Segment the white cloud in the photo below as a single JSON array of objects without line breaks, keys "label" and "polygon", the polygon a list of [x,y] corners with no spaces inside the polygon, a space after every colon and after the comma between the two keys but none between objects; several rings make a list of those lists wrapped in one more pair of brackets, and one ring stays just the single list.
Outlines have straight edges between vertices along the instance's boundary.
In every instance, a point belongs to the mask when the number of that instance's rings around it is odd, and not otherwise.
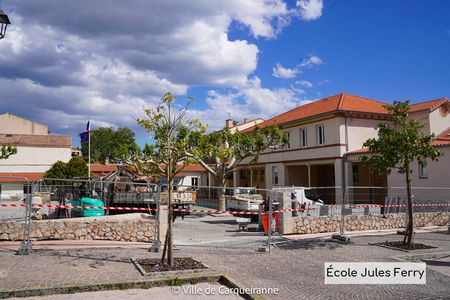
[{"label": "white cloud", "polygon": [[[247,28],[252,36],[258,38],[273,38],[290,22],[296,11],[289,9],[284,0],[250,0],[158,1],[112,2],[104,0],[94,0],[83,3],[82,8],[77,1],[56,1],[52,0],[20,1],[5,0],[2,4],[14,22],[8,29],[7,38],[1,41],[0,62],[0,88],[1,92],[0,111],[8,111],[49,125],[52,131],[69,134],[78,132],[89,118],[93,124],[138,127],[133,119],[141,115],[143,106],[154,105],[165,92],[170,91],[177,95],[186,95],[191,86],[207,86],[212,89],[225,88],[234,92],[219,94],[210,93],[207,100],[208,110],[220,114],[227,109],[233,112],[242,109],[242,117],[258,116],[281,111],[298,103],[294,88],[269,89],[262,87],[258,77],[249,78],[257,68],[259,50],[257,45],[244,39],[232,41],[228,35],[231,23],[236,22]],[[283,68],[285,72],[280,76],[291,76],[299,73],[298,69]],[[208,119],[207,114],[200,111],[196,112]]]},{"label": "white cloud", "polygon": [[245,86],[240,87],[239,90],[235,90],[221,93],[215,90],[210,91],[207,99],[208,109],[204,110],[195,110],[191,112],[191,115],[207,123],[210,130],[215,130],[223,128],[225,119],[227,119],[229,112],[233,120],[241,121],[245,118],[262,118],[267,119],[273,116],[309,102],[309,99],[299,99],[299,94],[303,94],[304,90],[293,88],[288,88],[270,89],[262,87],[260,79],[256,76],[248,80]]},{"label": "white cloud", "polygon": [[296,4],[300,11],[300,15],[301,19],[308,21],[313,20],[320,18],[322,14],[323,4],[323,0],[298,0]]},{"label": "white cloud", "polygon": [[310,55],[308,58],[303,60],[298,66],[302,68],[310,67],[314,67],[312,66],[323,64],[323,62],[320,57],[319,57],[315,55]]},{"label": "white cloud", "polygon": [[299,80],[294,83],[301,86],[302,86],[306,88],[312,88],[313,86],[314,85],[310,82],[306,80]]},{"label": "white cloud", "polygon": [[295,69],[285,68],[280,64],[278,62],[274,68],[273,67],[273,71],[272,75],[275,77],[279,78],[288,79],[296,77],[299,72],[299,71]]}]

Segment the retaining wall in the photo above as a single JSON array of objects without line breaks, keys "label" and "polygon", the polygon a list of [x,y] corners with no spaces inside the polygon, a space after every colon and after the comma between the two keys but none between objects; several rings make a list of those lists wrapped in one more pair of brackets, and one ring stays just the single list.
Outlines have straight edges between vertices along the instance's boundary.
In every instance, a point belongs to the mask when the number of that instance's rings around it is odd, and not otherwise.
[{"label": "retaining wall", "polygon": [[[405,213],[400,213],[398,214],[376,215],[353,215],[345,216],[345,231],[381,230],[384,229],[397,229],[405,226]],[[290,233],[303,233],[307,234],[311,233],[336,232],[340,230],[341,220],[340,216],[322,216],[318,217],[306,216],[304,217],[293,217],[293,225],[291,228],[291,232],[284,232],[285,234]],[[449,225],[450,213],[414,213],[414,227],[440,226]]]},{"label": "retaining wall", "polygon": [[[31,223],[30,234],[30,238],[39,240],[48,239],[92,240],[113,240],[120,241],[149,242],[154,239],[155,225],[154,217],[137,213],[129,214],[109,216],[48,220],[39,221],[33,220]],[[23,229],[24,223],[15,221],[0,221],[0,240],[9,240],[11,241],[23,239]]]}]

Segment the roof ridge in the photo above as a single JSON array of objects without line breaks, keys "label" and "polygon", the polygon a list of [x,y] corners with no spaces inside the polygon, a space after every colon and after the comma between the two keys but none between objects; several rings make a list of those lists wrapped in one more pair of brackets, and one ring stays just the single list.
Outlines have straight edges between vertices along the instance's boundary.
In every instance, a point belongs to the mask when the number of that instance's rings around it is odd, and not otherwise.
[{"label": "roof ridge", "polygon": [[441,140],[450,135],[450,127],[448,127],[448,128],[441,132],[440,133],[439,135],[436,135],[436,140]]},{"label": "roof ridge", "polygon": [[323,98],[317,99],[308,103],[295,107],[291,109],[280,114],[278,114],[271,118],[264,121],[264,122],[268,122],[271,120],[280,116],[288,114],[288,113],[303,107],[312,105],[313,104],[317,102],[321,101],[334,97],[341,95],[343,94],[341,92],[340,94],[336,94],[331,96],[328,96]]},{"label": "roof ridge", "polygon": [[341,97],[340,97],[337,109],[338,110],[342,109],[343,103],[344,103],[344,99],[346,94],[345,93],[341,93]]},{"label": "roof ridge", "polygon": [[379,103],[386,105],[393,105],[390,103],[378,100],[371,99],[366,97],[361,96],[348,93],[345,93],[345,95],[356,97],[371,101]]},{"label": "roof ridge", "polygon": [[448,101],[450,100],[445,97],[441,98],[439,98],[431,100],[427,100],[412,104],[411,105],[411,106],[416,105],[418,105],[432,102],[437,101],[441,101],[446,100],[444,101]]}]

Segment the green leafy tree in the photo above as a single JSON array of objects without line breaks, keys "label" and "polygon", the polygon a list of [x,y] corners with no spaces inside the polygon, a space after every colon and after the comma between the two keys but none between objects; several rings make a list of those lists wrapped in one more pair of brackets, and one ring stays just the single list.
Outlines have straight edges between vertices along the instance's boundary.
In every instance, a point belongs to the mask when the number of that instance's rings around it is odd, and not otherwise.
[{"label": "green leafy tree", "polygon": [[17,153],[17,148],[13,146],[9,145],[5,145],[1,146],[0,160],[2,159],[6,159],[13,155]]},{"label": "green leafy tree", "polygon": [[135,158],[135,165],[141,172],[150,172],[154,174],[166,176],[168,184],[168,204],[169,208],[168,223],[168,228],[162,256],[162,262],[164,263],[167,250],[167,264],[173,266],[173,234],[172,225],[173,221],[172,198],[174,178],[182,170],[176,166],[181,163],[185,165],[192,162],[186,154],[186,150],[193,146],[191,137],[193,134],[202,135],[205,129],[201,125],[198,120],[192,120],[187,117],[188,108],[192,100],[191,97],[185,106],[181,108],[175,104],[175,98],[169,92],[161,98],[161,104],[154,108],[149,108],[144,110],[146,117],[136,121],[149,132],[154,140],[154,145],[146,145],[140,156]]},{"label": "green leafy tree", "polygon": [[88,176],[88,168],[86,162],[83,158],[75,156],[71,158],[69,162],[67,164],[67,178],[84,177]]},{"label": "green leafy tree", "polygon": [[65,162],[61,161],[56,161],[49,170],[47,170],[44,176],[46,178],[51,178],[66,179],[67,177],[67,165]]},{"label": "green leafy tree", "polygon": [[[130,129],[126,127],[121,127],[116,130],[110,127],[101,127],[91,131],[91,161],[101,163],[105,163],[108,159],[112,161],[122,161],[137,152],[139,148],[135,141],[135,133]],[[82,153],[84,157],[88,157],[88,142],[82,142]]]},{"label": "green leafy tree", "polygon": [[219,191],[219,210],[226,210],[225,190],[227,183],[227,178],[237,170],[237,165],[245,160],[250,160],[250,163],[256,163],[261,153],[270,147],[287,143],[287,135],[283,134],[275,124],[261,129],[257,125],[252,132],[242,133],[238,131],[233,133],[226,127],[222,130],[206,135],[196,134],[192,134],[193,145],[187,153],[189,157],[197,161],[210,173],[211,173],[220,184],[221,188]]},{"label": "green leafy tree", "polygon": [[62,161],[58,161],[54,163],[50,169],[45,173],[44,177],[46,178],[67,179],[71,179],[77,177],[86,177],[88,174],[88,168],[86,163],[83,158],[79,157],[74,157],[67,163]]},{"label": "green leafy tree", "polygon": [[363,163],[378,174],[390,174],[394,168],[401,174],[405,174],[405,179],[407,195],[407,208],[408,220],[404,241],[410,248],[413,244],[413,223],[412,194],[411,190],[412,182],[411,175],[412,171],[410,166],[413,161],[417,161],[422,164],[426,164],[426,159],[437,160],[440,155],[439,150],[433,147],[432,143],[434,139],[434,135],[426,135],[421,132],[423,125],[418,121],[409,117],[408,114],[410,107],[408,101],[397,101],[392,105],[386,105],[385,107],[390,114],[390,123],[381,123],[377,125],[378,137],[374,138],[368,139],[363,145],[369,149],[370,155],[361,157]]}]

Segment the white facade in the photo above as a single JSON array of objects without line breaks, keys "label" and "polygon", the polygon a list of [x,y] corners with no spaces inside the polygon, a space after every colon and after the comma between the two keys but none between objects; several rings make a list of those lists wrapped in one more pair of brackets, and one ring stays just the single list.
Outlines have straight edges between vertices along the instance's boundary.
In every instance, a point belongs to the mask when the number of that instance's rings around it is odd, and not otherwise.
[{"label": "white facade", "polygon": [[[288,145],[269,150],[261,154],[257,164],[252,165],[249,158],[238,166],[244,173],[244,169],[257,170],[265,170],[265,186],[258,187],[270,189],[275,186],[287,186],[336,187],[335,194],[336,203],[341,197],[340,191],[347,186],[367,184],[373,186],[404,186],[403,178],[397,174],[391,174],[388,178],[371,174],[364,175],[360,182],[354,182],[358,176],[353,176],[353,170],[358,170],[359,158],[360,154],[346,154],[362,148],[366,140],[377,137],[376,125],[388,119],[388,114],[380,109],[384,103],[363,98],[357,99],[349,97],[352,102],[348,104],[353,110],[348,109],[342,102],[342,95],[338,105],[335,99],[336,107],[325,113],[310,114],[302,119],[302,107],[298,108],[299,119],[284,121],[286,117],[281,116],[280,121],[276,122],[283,132],[289,133],[290,140]],[[414,176],[412,185],[450,187],[450,168],[450,146],[445,146],[439,146],[444,155],[438,162],[430,162],[426,168],[427,176],[418,178],[417,162],[413,167]],[[448,101],[443,100],[440,107],[415,111],[409,115],[425,124],[424,133],[438,135],[450,128],[450,116],[447,112],[450,105]],[[235,174],[234,181],[234,186],[257,186],[257,182],[253,180],[243,179],[243,175]],[[319,112],[322,108],[328,99],[318,100],[316,105]],[[305,131],[307,135],[307,145],[303,146],[302,135]],[[324,132],[324,142],[319,138]],[[358,101],[362,101],[362,105],[358,106]],[[379,199],[383,199],[383,195],[379,195]],[[320,125],[324,131],[319,130]]]},{"label": "white facade", "polygon": [[[24,177],[32,181],[42,178],[44,173],[58,160],[68,162],[71,158],[71,137],[67,136],[62,136],[50,135],[47,126],[42,124],[31,121],[7,113],[0,115],[0,145],[8,144],[16,147],[17,153],[4,160],[0,160],[0,176],[9,176]],[[26,180],[22,179],[0,178],[0,183],[1,199],[19,199],[23,196]]]},{"label": "white facade", "polygon": [[26,146],[17,146],[17,154],[10,156],[8,159],[0,161],[0,172],[17,172],[21,173],[30,172],[46,172],[56,161],[60,160],[67,163],[71,158],[71,148],[59,148],[47,146],[48,147]]}]

